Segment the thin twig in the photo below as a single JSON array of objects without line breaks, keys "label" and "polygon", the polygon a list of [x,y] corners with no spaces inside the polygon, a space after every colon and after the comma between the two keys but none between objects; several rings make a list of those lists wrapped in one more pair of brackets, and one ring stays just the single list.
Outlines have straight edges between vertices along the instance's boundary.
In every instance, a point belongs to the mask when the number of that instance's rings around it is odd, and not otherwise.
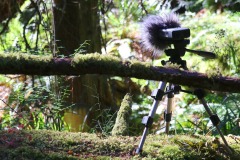
[{"label": "thin twig", "polygon": [[37,31],[37,36],[35,44],[35,51],[38,47],[38,42],[40,30],[40,26],[42,19],[40,11],[37,3],[36,3],[32,0],[30,0],[34,7],[36,12],[37,12],[39,19],[37,23],[36,21]]},{"label": "thin twig", "polygon": [[145,7],[143,3],[143,0],[139,0],[141,1],[139,2],[142,9],[145,13],[147,16],[148,12]]}]

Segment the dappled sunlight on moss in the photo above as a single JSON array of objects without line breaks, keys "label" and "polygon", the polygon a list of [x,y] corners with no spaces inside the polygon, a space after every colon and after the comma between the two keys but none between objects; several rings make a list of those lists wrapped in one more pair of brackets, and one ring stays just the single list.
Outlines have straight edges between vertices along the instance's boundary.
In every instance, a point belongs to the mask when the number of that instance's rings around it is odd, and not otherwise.
[{"label": "dappled sunlight on moss", "polygon": [[[4,131],[0,131],[0,152],[1,150],[0,159],[7,157],[13,159],[20,156],[20,159],[85,159],[89,158],[100,159],[180,159],[200,159],[204,158],[209,159],[239,159],[240,149],[240,144],[230,137],[226,137],[234,151],[235,151],[233,155],[229,155],[226,151],[223,144],[216,140],[216,138],[208,136],[178,135],[171,136],[161,135],[149,135],[143,148],[142,156],[134,154],[134,152],[140,140],[140,137],[119,136],[111,136],[107,137],[100,134],[78,133],[62,132],[42,130],[38,131],[22,131],[18,130],[11,133]],[[6,143],[7,140],[12,141],[15,145],[9,147]]]}]

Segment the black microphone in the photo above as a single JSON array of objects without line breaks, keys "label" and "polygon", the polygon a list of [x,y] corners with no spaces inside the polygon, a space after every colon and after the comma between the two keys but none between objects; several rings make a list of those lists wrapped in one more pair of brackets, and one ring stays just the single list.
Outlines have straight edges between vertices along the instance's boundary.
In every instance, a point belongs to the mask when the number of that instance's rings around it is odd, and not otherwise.
[{"label": "black microphone", "polygon": [[[202,51],[187,49],[185,46],[191,42],[187,39],[190,37],[190,29],[188,28],[182,28],[178,19],[177,15],[173,13],[169,13],[167,14],[163,14],[162,16],[150,15],[143,19],[143,21],[141,25],[141,30],[140,34],[141,38],[141,42],[145,50],[153,51],[153,56],[160,55],[162,54],[161,50],[165,50],[168,46],[174,45],[175,49],[171,51],[172,52],[178,52],[180,53],[170,54],[173,55],[178,54],[182,57],[185,53],[185,51],[191,52],[203,57],[211,59],[217,58],[215,54],[211,52]],[[170,53],[169,49],[168,53]]]},{"label": "black microphone", "polygon": [[177,15],[173,13],[167,13],[169,14],[164,14],[160,16],[152,15],[150,15],[144,18],[141,24],[141,33],[140,31],[141,42],[143,46],[144,49],[149,50],[154,52],[154,54],[160,54],[160,51],[163,50],[169,46],[169,42],[167,38],[168,34],[167,36],[164,32],[164,30],[171,28],[177,28],[181,27]]}]

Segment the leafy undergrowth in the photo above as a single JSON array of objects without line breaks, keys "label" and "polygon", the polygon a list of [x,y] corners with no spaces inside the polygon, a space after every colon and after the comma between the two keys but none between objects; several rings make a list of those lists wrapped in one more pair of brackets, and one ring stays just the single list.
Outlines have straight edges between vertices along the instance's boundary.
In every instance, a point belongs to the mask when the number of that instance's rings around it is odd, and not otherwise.
[{"label": "leafy undergrowth", "polygon": [[193,159],[197,160],[203,159],[220,160],[231,159],[236,160],[240,159],[240,137],[236,136],[230,136],[226,137],[229,144],[234,152],[230,155],[227,151],[226,148],[218,138],[192,135],[176,135],[172,136],[160,135],[149,135],[146,140],[143,150],[144,150],[141,156],[135,154],[135,149],[136,149],[141,137],[115,136],[104,137],[104,136],[95,134],[83,133],[60,132],[43,130],[35,131],[29,131],[9,129],[8,131],[0,131],[0,159],[16,159],[20,160],[33,159],[35,160],[40,159],[104,159],[172,159],[176,160],[187,159]]}]

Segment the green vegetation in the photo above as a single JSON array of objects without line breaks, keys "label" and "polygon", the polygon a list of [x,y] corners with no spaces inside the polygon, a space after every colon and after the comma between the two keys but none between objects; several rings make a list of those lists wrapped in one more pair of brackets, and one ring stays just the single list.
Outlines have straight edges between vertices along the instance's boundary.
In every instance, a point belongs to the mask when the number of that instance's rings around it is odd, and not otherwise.
[{"label": "green vegetation", "polygon": [[[164,132],[163,105],[160,106],[158,112],[154,118],[154,122],[146,141],[142,155],[135,155],[134,150],[138,145],[143,128],[141,121],[142,117],[148,114],[153,100],[150,96],[152,90],[157,88],[158,83],[154,81],[122,77],[106,77],[106,83],[99,81],[95,85],[89,78],[76,84],[75,80],[83,76],[70,76],[0,75],[1,103],[0,122],[0,159],[175,159],[239,159],[240,149],[240,95],[231,93],[209,92],[206,99],[212,111],[218,114],[221,120],[220,128],[234,152],[231,156],[217,135],[219,135],[211,124],[206,112],[194,96],[182,93],[175,96],[175,103],[170,131],[172,136],[154,134]],[[59,26],[52,23],[62,18],[55,17],[54,6],[50,0],[46,1],[18,0],[12,7],[12,2],[5,0],[0,3],[0,12],[5,14],[0,14],[0,65],[18,66],[22,70],[31,70],[22,64],[30,63],[39,68],[43,67],[47,62],[51,62],[53,58],[72,58],[71,65],[79,69],[83,69],[85,65],[97,63],[106,70],[110,70],[108,63],[118,67],[117,63],[124,61],[124,65],[140,70],[142,74],[152,74],[144,72],[144,66],[161,66],[161,61],[169,58],[164,54],[153,60],[151,53],[142,49],[139,37],[139,22],[148,14],[158,15],[164,12],[174,11],[178,13],[183,27],[187,27],[191,29],[190,45],[186,46],[190,49],[211,51],[217,54],[217,59],[209,60],[188,52],[183,58],[187,63],[189,70],[208,74],[211,77],[220,77],[225,76],[240,77],[240,23],[239,16],[240,2],[236,0],[226,0],[222,1],[210,0],[185,1],[169,0],[165,1],[153,0],[149,1],[109,0],[98,1],[98,6],[91,6],[92,10],[97,8],[98,17],[90,20],[99,20],[101,31],[101,43],[103,56],[97,53],[82,55],[93,44],[87,38],[81,45],[77,39],[78,46],[74,52],[68,55],[59,52],[64,46],[55,45],[62,41],[56,38],[56,30]],[[121,110],[120,103],[126,93],[131,93],[131,105],[129,100],[123,99],[122,106],[128,107],[126,115],[120,119],[128,124],[127,133],[123,131],[125,136],[111,136],[112,130],[117,117],[117,112]],[[71,128],[65,119],[64,112],[72,110],[71,118],[76,117],[81,120],[81,124],[76,124],[77,128],[87,125],[89,133],[70,133]],[[73,95],[76,91],[83,92],[82,96],[89,95],[86,99],[95,98],[97,103],[91,105],[89,110],[80,111],[75,107],[80,104],[83,108],[87,105],[73,100],[80,98]],[[57,6],[56,10],[65,14],[64,7],[74,5],[75,1],[71,5]],[[80,35],[91,34],[87,27]],[[109,102],[103,103],[104,98],[108,100],[112,98],[114,103]],[[71,21],[64,28],[71,28]],[[187,86],[182,87],[187,90],[193,90]],[[98,93],[98,89],[107,88]],[[67,40],[71,45],[74,40]],[[81,20],[76,14],[76,19]],[[173,68],[178,66],[168,65]],[[93,83],[91,87],[88,82]],[[40,61],[37,56],[41,56]],[[13,59],[15,63],[10,63]],[[95,116],[94,112],[99,112]],[[2,57],[6,58],[3,62]],[[89,59],[86,63],[85,59]]]},{"label": "green vegetation", "polygon": [[142,157],[135,155],[134,151],[138,143],[140,137],[116,136],[110,136],[106,137],[100,134],[79,133],[61,132],[41,130],[37,131],[22,131],[11,129],[0,132],[1,137],[0,140],[0,158],[3,159],[50,159],[48,160],[57,159],[143,159],[176,159],[180,160],[187,159],[194,159],[199,160],[204,158],[209,159],[227,160],[225,159],[237,160],[240,153],[239,136],[226,137],[230,144],[230,145],[235,152],[229,155],[224,146],[220,144],[220,139],[207,136],[194,135],[176,135],[167,137],[166,135],[149,135],[146,141],[142,155]]},{"label": "green vegetation", "polygon": [[114,126],[112,130],[112,134],[113,136],[120,135],[129,135],[129,123],[132,110],[131,107],[132,99],[130,94],[128,93],[127,93],[124,98],[121,104],[119,111],[118,110],[116,121]]},{"label": "green vegetation", "polygon": [[190,55],[193,59],[190,63],[191,67],[201,72],[209,72],[213,74],[211,70],[219,72],[217,74],[232,76],[238,76],[239,70],[239,56],[238,51],[239,53],[240,40],[236,33],[240,31],[239,27],[235,27],[239,25],[239,13],[235,13],[227,12],[220,14],[214,14],[208,11],[203,15],[198,16],[194,14],[190,14],[186,16],[184,16],[183,21],[183,26],[189,27],[191,30],[191,43],[190,48],[195,49],[210,51],[214,52],[218,57],[216,60],[212,60],[206,63],[206,61],[201,61],[201,57],[197,57],[192,55]]}]

